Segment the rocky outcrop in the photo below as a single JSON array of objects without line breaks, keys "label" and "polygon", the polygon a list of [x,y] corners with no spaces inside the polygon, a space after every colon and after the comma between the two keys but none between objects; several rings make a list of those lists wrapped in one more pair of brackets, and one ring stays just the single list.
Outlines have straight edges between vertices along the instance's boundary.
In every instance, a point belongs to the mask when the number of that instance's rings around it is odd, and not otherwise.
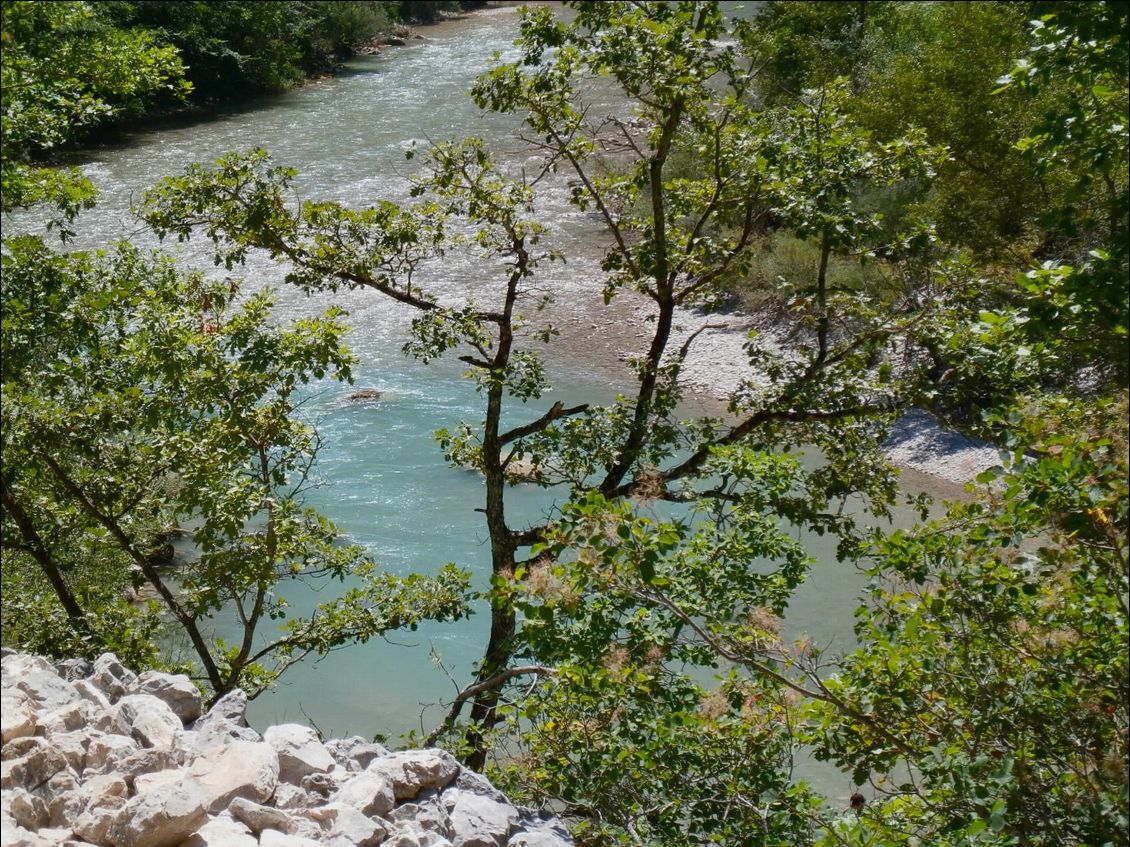
[{"label": "rocky outcrop", "polygon": [[4,649],[0,665],[2,705],[1,843],[7,847],[95,844],[104,847],[512,847],[564,847],[573,843],[560,821],[514,806],[482,776],[463,769],[449,753],[436,749],[391,752],[359,737],[322,741],[311,728],[295,724],[270,727],[261,737],[245,720],[246,699],[239,691],[228,695],[203,714],[201,694],[186,677],[150,671],[136,675],[108,653],[91,663],[73,659],[53,665],[45,659]]}]

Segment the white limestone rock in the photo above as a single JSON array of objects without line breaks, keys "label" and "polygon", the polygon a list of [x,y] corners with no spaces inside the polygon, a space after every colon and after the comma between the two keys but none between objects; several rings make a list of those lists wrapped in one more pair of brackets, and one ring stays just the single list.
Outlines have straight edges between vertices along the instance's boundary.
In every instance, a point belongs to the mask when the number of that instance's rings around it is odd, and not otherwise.
[{"label": "white limestone rock", "polygon": [[172,847],[179,844],[200,829],[208,820],[201,792],[188,778],[139,794],[127,802],[120,810],[108,834],[109,841],[116,847]]},{"label": "white limestone rock", "polygon": [[[454,833],[452,840],[453,847],[506,847],[511,833],[518,822],[518,811],[508,803],[498,801],[489,797],[453,788],[444,794],[444,801],[449,804],[452,828]],[[454,804],[450,805],[453,798]]]},{"label": "white limestone rock", "polygon": [[229,805],[228,810],[234,818],[248,826],[253,833],[260,835],[267,830],[276,830],[289,834],[298,832],[300,828],[298,820],[291,813],[264,805],[259,804],[243,798],[235,798]]},{"label": "white limestone rock", "polygon": [[5,745],[15,739],[34,735],[36,728],[36,719],[34,706],[27,694],[22,690],[5,688],[0,696],[0,738]]},{"label": "white limestone rock", "polygon": [[381,847],[452,847],[452,842],[436,833],[421,828],[414,824],[404,824],[391,829]]},{"label": "white limestone rock", "polygon": [[89,678],[89,682],[104,693],[108,700],[113,703],[126,694],[129,687],[136,679],[137,675],[124,667],[114,653],[106,653],[99,656],[93,663],[93,671]]},{"label": "white limestone rock", "polygon": [[210,813],[216,814],[227,808],[234,798],[239,797],[261,803],[268,801],[274,794],[279,781],[279,758],[275,750],[268,744],[235,740],[225,747],[211,750],[195,759],[188,771],[204,793],[206,807]]},{"label": "white limestone rock", "polygon": [[441,789],[454,780],[460,769],[458,762],[447,751],[432,749],[399,751],[372,761],[364,772],[383,774],[392,784],[396,800],[412,799],[425,790],[434,788]]},{"label": "white limestone rock", "polygon": [[56,774],[68,768],[66,757],[59,749],[45,739],[34,737],[17,739],[4,747],[4,760],[0,766],[0,785],[3,789],[22,788],[31,791],[45,784]]},{"label": "white limestone rock", "polygon": [[285,782],[300,785],[303,778],[312,773],[327,773],[336,765],[333,758],[311,728],[297,724],[284,724],[267,728],[262,739],[277,751],[280,769],[279,778]]},{"label": "white limestone rock", "polygon": [[85,772],[95,773],[105,773],[114,769],[116,763],[139,751],[141,746],[131,737],[115,733],[111,733],[95,737],[88,746]]},{"label": "white limestone rock", "polygon": [[[454,838],[454,831],[449,811],[441,795],[435,791],[423,792],[414,802],[401,804],[391,811],[387,816],[392,823],[405,825],[413,823],[420,828],[437,834],[447,839]],[[450,789],[445,795],[451,793]]]},{"label": "white limestone rock", "polygon": [[156,697],[166,703],[174,714],[184,723],[196,720],[202,713],[202,698],[199,690],[191,681],[187,675],[181,674],[174,675],[151,670],[142,673],[127,687],[130,694],[147,694]]},{"label": "white limestone rock", "polygon": [[179,847],[258,847],[259,842],[246,825],[236,820],[226,812],[210,820],[182,843]]},{"label": "white limestone rock", "polygon": [[6,799],[6,810],[17,825],[31,831],[35,831],[49,823],[50,817],[46,802],[40,797],[21,787],[17,787],[10,790],[9,795]]},{"label": "white limestone rock", "polygon": [[374,847],[382,843],[387,833],[385,826],[355,808],[342,804],[335,804],[316,810],[320,812],[330,812],[328,816],[322,818],[322,827],[325,834],[323,842],[330,847]]},{"label": "white limestone rock", "polygon": [[90,725],[94,710],[91,704],[84,699],[78,699],[59,708],[47,711],[41,711],[37,717],[37,722],[40,734],[52,739],[56,735],[85,729]]},{"label": "white limestone rock", "polygon": [[322,847],[321,841],[297,834],[283,833],[277,830],[269,829],[263,831],[258,843],[260,847]]},{"label": "white limestone rock", "polygon": [[130,694],[122,697],[113,708],[112,714],[116,730],[120,733],[135,738],[143,747],[161,750],[171,750],[177,735],[182,729],[182,723],[165,702],[152,695],[146,694]]},{"label": "white limestone rock", "polygon": [[366,768],[372,760],[390,754],[386,747],[374,742],[367,742],[360,736],[353,736],[347,739],[333,739],[325,741],[325,746],[337,763],[350,772],[357,772]]},{"label": "white limestone rock", "polygon": [[367,816],[385,815],[394,808],[396,801],[393,783],[385,773],[366,770],[347,780],[332,798],[334,802],[348,805],[358,809]]}]

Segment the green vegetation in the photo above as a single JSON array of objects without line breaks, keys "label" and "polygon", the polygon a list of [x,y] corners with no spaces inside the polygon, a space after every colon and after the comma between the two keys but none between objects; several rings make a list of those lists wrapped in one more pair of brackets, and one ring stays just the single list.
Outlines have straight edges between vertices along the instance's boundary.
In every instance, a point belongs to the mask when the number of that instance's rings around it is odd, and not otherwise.
[{"label": "green vegetation", "polygon": [[[495,66],[472,92],[480,107],[519,116],[533,156],[515,176],[477,139],[436,144],[423,156],[409,203],[379,200],[363,210],[294,196],[294,173],[258,150],[195,166],[149,191],[138,211],[159,236],[212,239],[217,263],[231,269],[257,249],[286,265],[288,282],[312,293],[366,287],[417,313],[406,348],[422,361],[457,356],[482,394],[482,418],[436,434],[450,463],[482,472],[491,557],[490,636],[477,670],[430,736],[493,774],[514,796],[564,813],[585,845],[1120,845],[1128,840],[1128,514],[1127,6],[1117,3],[772,3],[753,23],[726,22],[714,3],[579,3],[567,25],[545,6],[523,12],[519,62]],[[56,652],[112,647],[151,661],[154,620],[121,604],[117,593],[131,578],[151,585],[194,646],[193,670],[218,693],[238,685],[258,692],[292,661],[428,617],[448,620],[464,613],[465,577],[451,568],[432,578],[377,578],[359,551],[334,544],[334,528],[299,501],[317,441],[295,415],[303,383],[350,372],[336,314],[285,328],[268,324],[269,295],[244,299],[123,244],[113,255],[52,254],[38,237],[4,241],[4,610],[36,610],[52,627],[4,623],[4,641]],[[561,257],[546,249],[534,202],[546,176],[566,172],[576,207],[598,214],[609,234],[604,299],[632,290],[649,302],[652,335],[616,401],[523,414],[523,403],[541,396],[557,330],[541,317],[540,267]],[[897,413],[924,404],[1007,447],[1014,459],[939,518],[904,532],[867,531],[850,514],[887,515],[897,489],[879,446]],[[679,420],[681,350],[671,342],[678,307],[714,307],[736,289],[747,305],[772,312],[796,341],[788,351],[750,339],[750,374],[725,419]],[[856,613],[859,647],[844,657],[781,639],[779,619],[812,563],[796,528],[836,537],[841,558],[867,568],[872,582]],[[800,744],[841,765],[868,794],[866,806],[838,814],[789,772]],[[286,612],[275,592],[289,579],[351,578],[361,587],[254,643],[258,624]],[[472,249],[489,268],[473,302],[442,304],[427,290],[425,258]],[[562,495],[553,519],[518,524],[508,509],[519,462]],[[153,558],[164,531],[190,521],[203,558],[174,585]],[[46,197],[16,145],[5,156],[5,207]],[[172,64],[121,89],[78,89],[110,110],[177,77]],[[239,608],[243,645],[209,644],[202,623],[225,608]],[[610,118],[591,107],[592,81],[617,87],[630,119]],[[50,196],[71,215],[87,197]],[[825,459],[815,467],[800,460],[814,447]]]}]

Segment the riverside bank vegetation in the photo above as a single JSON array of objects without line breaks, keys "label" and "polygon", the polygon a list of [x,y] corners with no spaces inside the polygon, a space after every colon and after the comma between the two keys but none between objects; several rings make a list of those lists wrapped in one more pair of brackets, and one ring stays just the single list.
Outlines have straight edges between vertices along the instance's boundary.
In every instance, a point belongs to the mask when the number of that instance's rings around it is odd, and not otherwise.
[{"label": "riverside bank vegetation", "polygon": [[[520,172],[475,138],[444,140],[411,154],[418,167],[409,203],[373,196],[364,209],[295,196],[295,172],[263,150],[237,151],[161,181],[136,206],[140,220],[162,238],[209,239],[224,277],[184,273],[168,257],[123,244],[101,254],[67,251],[68,224],[97,198],[79,172],[47,168],[41,159],[90,126],[184,94],[194,29],[159,29],[152,15],[255,8],[244,29],[278,25],[265,8],[314,18],[387,6],[357,3],[3,3],[3,209],[49,205],[61,243],[5,225],[3,263],[3,644],[59,657],[115,652],[135,668],[168,666],[158,646],[171,627],[192,646],[185,669],[217,699],[236,688],[258,694],[296,661],[426,620],[456,620],[483,602],[492,627],[477,669],[428,738],[489,773],[515,799],[556,809],[584,844],[1117,845],[1128,840],[1127,677],[1128,37],[1124,2],[767,2],[753,20],[730,20],[716,3],[581,3],[523,11],[517,60],[485,72],[470,94],[482,109],[516,116],[526,157]],[[303,500],[320,444],[300,413],[305,385],[351,376],[341,310],[282,326],[270,320],[271,295],[231,276],[253,250],[283,263],[289,283],[313,294],[363,286],[416,315],[404,349],[424,362],[447,356],[464,362],[482,397],[482,418],[436,434],[448,462],[482,473],[492,577],[482,593],[457,566],[404,578],[389,576]],[[573,205],[602,221],[608,241],[601,298],[635,295],[649,303],[648,337],[614,403],[524,409],[548,389],[544,363],[560,331],[544,319],[538,267],[559,260],[536,213],[538,193],[564,179]],[[887,516],[898,490],[881,448],[888,426],[912,406],[1001,446],[1010,458],[936,518],[898,532],[852,515]],[[688,348],[671,342],[679,310],[734,307],[771,314],[793,339],[787,350],[751,336],[748,375],[724,418],[681,419],[679,371]],[[857,647],[842,656],[781,638],[779,620],[812,564],[796,528],[837,538],[839,558],[871,577],[856,614]],[[476,300],[453,304],[428,289],[428,261],[464,249],[482,256]],[[849,772],[861,800],[841,810],[791,775],[801,745]],[[510,516],[514,486],[532,481],[560,493],[553,513],[528,524]],[[342,580],[342,591],[303,618],[283,598],[297,580]],[[200,558],[178,573],[160,562],[170,532],[189,525]],[[242,625],[238,644],[211,639],[207,621],[224,614]],[[301,61],[260,81],[268,89],[294,83]],[[613,114],[593,105],[594,85],[620,94]],[[138,585],[158,599],[144,607],[123,598]],[[280,39],[292,58],[304,41]]]}]

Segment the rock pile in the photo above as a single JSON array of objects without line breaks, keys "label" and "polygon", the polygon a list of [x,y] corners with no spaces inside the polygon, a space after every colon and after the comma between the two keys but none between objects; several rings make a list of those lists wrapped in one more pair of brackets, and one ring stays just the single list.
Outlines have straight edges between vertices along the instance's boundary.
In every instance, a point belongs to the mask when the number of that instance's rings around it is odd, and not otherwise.
[{"label": "rock pile", "polygon": [[107,847],[308,847],[564,847],[573,843],[559,821],[512,805],[484,777],[463,769],[447,752],[435,749],[392,752],[359,737],[321,741],[311,728],[294,724],[272,726],[261,736],[245,722],[246,697],[239,691],[229,694],[203,715],[201,694],[187,677],[149,671],[138,675],[125,668],[112,653],[93,661],[69,660],[54,665],[45,659],[4,649],[0,665],[2,790],[0,842],[7,847],[95,844]]}]

